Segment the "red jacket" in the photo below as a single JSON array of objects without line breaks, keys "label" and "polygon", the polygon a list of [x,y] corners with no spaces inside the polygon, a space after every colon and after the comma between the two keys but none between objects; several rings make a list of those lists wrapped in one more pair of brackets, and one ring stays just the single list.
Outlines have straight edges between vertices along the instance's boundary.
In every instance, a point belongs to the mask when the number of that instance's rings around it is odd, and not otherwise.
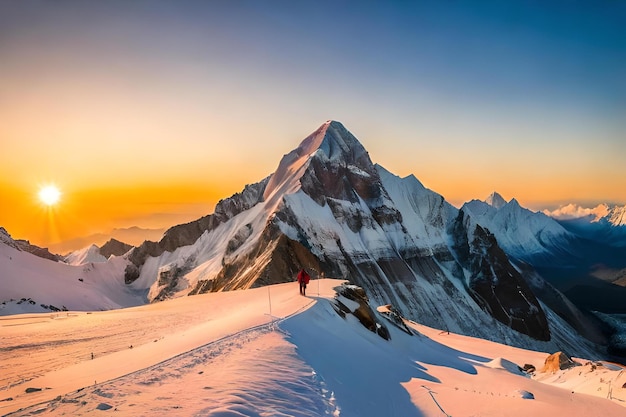
[{"label": "red jacket", "polygon": [[308,284],[310,280],[310,277],[304,269],[301,269],[297,276],[297,281],[300,283]]}]

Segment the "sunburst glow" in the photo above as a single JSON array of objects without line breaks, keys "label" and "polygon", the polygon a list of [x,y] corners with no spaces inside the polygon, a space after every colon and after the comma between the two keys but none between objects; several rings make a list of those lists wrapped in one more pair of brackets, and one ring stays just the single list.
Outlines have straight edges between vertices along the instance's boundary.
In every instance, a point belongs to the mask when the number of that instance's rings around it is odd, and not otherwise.
[{"label": "sunburst glow", "polygon": [[60,200],[61,194],[60,190],[54,185],[49,185],[40,189],[38,196],[41,202],[48,206],[55,205]]}]

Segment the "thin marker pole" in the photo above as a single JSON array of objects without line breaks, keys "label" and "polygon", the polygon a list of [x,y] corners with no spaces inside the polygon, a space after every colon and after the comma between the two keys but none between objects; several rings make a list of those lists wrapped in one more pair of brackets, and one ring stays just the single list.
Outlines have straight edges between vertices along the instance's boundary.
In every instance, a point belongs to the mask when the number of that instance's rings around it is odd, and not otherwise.
[{"label": "thin marker pole", "polygon": [[267,286],[268,290],[268,294],[269,306],[269,311],[270,319],[272,322],[273,318],[272,313],[271,296],[270,291],[270,287],[269,285]]},{"label": "thin marker pole", "polygon": [[[320,295],[320,277],[318,274],[318,298]],[[324,274],[325,273],[321,272],[321,278],[323,278]]]}]

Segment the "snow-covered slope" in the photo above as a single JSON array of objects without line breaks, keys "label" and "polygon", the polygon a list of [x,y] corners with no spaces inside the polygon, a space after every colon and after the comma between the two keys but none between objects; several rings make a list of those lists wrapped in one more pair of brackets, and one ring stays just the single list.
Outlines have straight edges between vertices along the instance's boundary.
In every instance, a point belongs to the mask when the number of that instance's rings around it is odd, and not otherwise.
[{"label": "snow-covered slope", "polygon": [[[248,416],[279,415],[290,416],[431,417],[448,416],[552,417],[557,415],[619,417],[626,413],[626,371],[613,364],[574,359],[584,365],[552,372],[541,372],[549,352],[530,351],[446,332],[405,321],[412,336],[386,320],[381,313],[373,313],[388,329],[390,340],[386,340],[362,326],[350,309],[341,317],[336,310],[334,288],[341,284],[334,280],[319,280],[310,283],[311,298],[299,296],[295,282],[241,291],[206,294],[118,311],[6,317],[0,320],[3,352],[0,377],[0,414],[13,417],[38,415],[55,416],[65,415],[84,416],[112,413],[117,416],[157,415]],[[519,369],[528,364],[537,369],[529,375]]]},{"label": "snow-covered slope", "polygon": [[556,256],[569,255],[563,248],[568,248],[568,242],[575,238],[566,229],[553,219],[543,213],[531,211],[521,206],[514,198],[508,202],[499,194],[494,191],[485,201],[473,200],[464,204],[462,209],[475,218],[478,223],[485,227],[496,236],[499,244],[509,256],[536,264],[544,259],[552,259]]},{"label": "snow-covered slope", "polygon": [[94,263],[105,262],[108,260],[100,253],[100,249],[97,245],[93,244],[91,246],[78,250],[74,251],[68,255],[64,258],[66,263],[70,265],[80,265],[90,263]]},{"label": "snow-covered slope", "polygon": [[114,257],[107,263],[91,263],[75,266],[41,258],[19,249],[5,231],[0,237],[0,315],[61,310],[67,309],[76,310],[105,310],[140,305],[146,302],[145,292],[131,290],[126,286],[121,278],[128,262],[125,258]]}]

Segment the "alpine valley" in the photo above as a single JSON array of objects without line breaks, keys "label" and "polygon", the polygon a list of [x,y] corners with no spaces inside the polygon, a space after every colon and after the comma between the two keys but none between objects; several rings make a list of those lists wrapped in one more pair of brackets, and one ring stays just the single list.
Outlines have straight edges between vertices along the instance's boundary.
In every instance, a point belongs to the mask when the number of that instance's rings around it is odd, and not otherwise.
[{"label": "alpine valley", "polygon": [[[189,223],[171,227],[158,242],[148,241],[134,248],[115,241],[106,244],[106,250],[93,246],[61,258],[53,255],[42,258],[24,242],[15,242],[3,228],[0,232],[0,315],[57,310],[105,310],[151,303],[198,294],[247,289],[292,281],[302,266],[314,277],[342,278],[364,289],[372,304],[380,306],[389,304],[405,318],[438,329],[543,352],[563,351],[583,358],[624,360],[626,344],[613,318],[626,314],[626,287],[618,285],[626,267],[626,247],[620,237],[622,225],[593,227],[556,219],[521,207],[515,199],[507,202],[496,192],[485,201],[474,200],[457,209],[440,195],[424,187],[413,175],[401,178],[372,162],[364,146],[339,122],[329,120],[303,140],[297,148],[283,156],[274,173],[217,204],[213,213]],[[612,240],[599,238],[610,229]],[[315,297],[315,280],[308,291]],[[45,276],[46,285],[33,285]]]}]

